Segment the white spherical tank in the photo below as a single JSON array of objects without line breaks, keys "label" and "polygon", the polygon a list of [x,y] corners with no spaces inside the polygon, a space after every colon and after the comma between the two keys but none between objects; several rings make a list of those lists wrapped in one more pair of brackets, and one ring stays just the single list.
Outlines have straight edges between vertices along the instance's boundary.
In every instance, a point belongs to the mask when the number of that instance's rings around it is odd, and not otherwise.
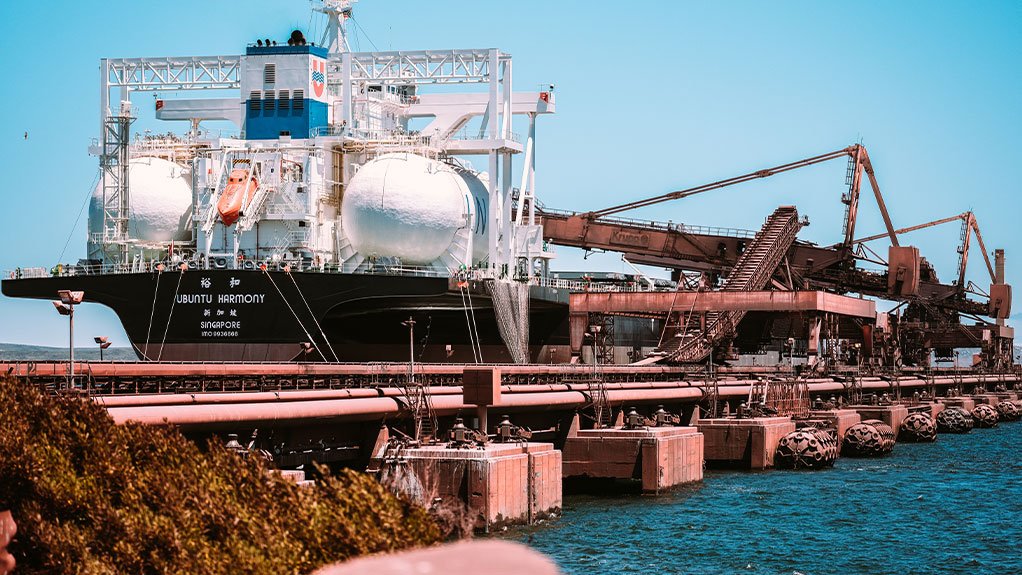
[{"label": "white spherical tank", "polygon": [[[162,242],[187,240],[191,237],[187,221],[192,205],[190,176],[187,170],[179,164],[160,158],[151,157],[131,158],[129,165],[129,200],[130,204],[129,233],[132,238],[143,241]],[[89,234],[103,232],[103,184],[100,180],[90,202],[89,215]]]},{"label": "white spherical tank", "polygon": [[477,173],[461,168],[454,168],[458,176],[457,181],[468,202],[471,202],[473,209],[472,215],[473,247],[473,263],[478,263],[486,260],[489,250],[488,240],[486,232],[490,225],[488,204],[489,200],[489,194],[487,186]]},{"label": "white spherical tank", "polygon": [[[382,155],[363,165],[346,186],[341,207],[341,214],[344,231],[355,250],[365,257],[398,258],[403,264],[428,265],[444,255],[455,242],[458,232],[467,227],[474,233],[473,258],[477,262],[485,257],[487,244],[484,233],[488,198],[486,187],[472,172],[415,154],[398,153]],[[464,258],[464,253],[454,253],[459,260]]]}]

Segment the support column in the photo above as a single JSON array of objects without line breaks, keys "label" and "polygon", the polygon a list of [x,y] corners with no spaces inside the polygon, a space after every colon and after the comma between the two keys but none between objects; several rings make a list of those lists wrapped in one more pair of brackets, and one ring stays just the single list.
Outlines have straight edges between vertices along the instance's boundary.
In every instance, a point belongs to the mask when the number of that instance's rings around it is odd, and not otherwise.
[{"label": "support column", "polygon": [[490,143],[490,149],[488,154],[489,198],[489,217],[490,221],[488,239],[490,268],[496,277],[500,272],[500,266],[504,263],[500,255],[500,247],[498,242],[503,230],[503,205],[499,176],[499,165],[495,143],[496,136],[499,130],[500,92],[500,83],[499,52],[492,48],[489,52],[488,70],[489,74],[489,96],[487,110],[486,138]]},{"label": "support column", "polygon": [[818,359],[820,350],[820,337],[822,322],[818,315],[814,315],[810,320],[808,346],[808,361],[810,365],[815,364]]},{"label": "support column", "polygon": [[349,51],[342,54],[341,72],[342,80],[341,93],[342,115],[341,119],[345,126],[345,131],[350,130],[352,117],[352,95],[351,72],[351,55]]},{"label": "support column", "polygon": [[508,275],[513,277],[515,268],[517,264],[514,257],[513,243],[514,229],[511,224],[512,184],[512,158],[510,152],[502,151],[501,179],[502,183],[502,221],[504,228],[502,235],[502,246],[503,260],[509,263]]},{"label": "support column", "polygon": [[[109,79],[110,67],[108,59],[102,58],[100,65],[100,72],[101,76],[100,83],[100,135],[104,134],[107,128],[107,121],[109,114]],[[100,143],[102,145],[102,137]]]},{"label": "support column", "polygon": [[489,266],[494,275],[498,275],[501,259],[499,255],[499,247],[498,240],[501,228],[501,215],[503,211],[499,180],[499,165],[496,150],[491,149],[488,154],[488,178],[489,196],[486,215],[489,221],[487,227],[488,252]]},{"label": "support column", "polygon": [[530,112],[529,117],[529,128],[528,137],[532,151],[529,161],[529,177],[528,188],[530,193],[529,214],[528,225],[535,225],[535,198],[537,197],[535,189],[536,147],[536,114]]},{"label": "support column", "polygon": [[484,433],[488,433],[488,407],[499,405],[501,400],[501,369],[491,367],[466,367],[463,372],[463,404],[468,405],[475,405],[477,409],[477,414],[479,421],[478,430]]}]

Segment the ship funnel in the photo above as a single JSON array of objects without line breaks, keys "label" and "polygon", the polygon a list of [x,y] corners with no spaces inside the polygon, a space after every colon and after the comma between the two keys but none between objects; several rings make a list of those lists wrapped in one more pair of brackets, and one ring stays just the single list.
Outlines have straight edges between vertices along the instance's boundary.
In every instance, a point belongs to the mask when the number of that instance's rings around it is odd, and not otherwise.
[{"label": "ship funnel", "polygon": [[306,45],[306,40],[303,34],[300,30],[294,30],[291,34],[288,43],[289,45],[300,46]]}]

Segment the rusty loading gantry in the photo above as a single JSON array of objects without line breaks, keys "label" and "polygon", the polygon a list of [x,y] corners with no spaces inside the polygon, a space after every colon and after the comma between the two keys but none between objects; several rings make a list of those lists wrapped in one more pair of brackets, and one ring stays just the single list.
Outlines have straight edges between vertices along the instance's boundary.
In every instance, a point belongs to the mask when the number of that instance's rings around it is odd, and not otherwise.
[{"label": "rusty loading gantry", "polygon": [[[678,284],[676,292],[577,293],[571,295],[571,343],[573,353],[580,354],[586,326],[612,323],[614,316],[650,317],[664,321],[659,347],[636,363],[697,363],[732,357],[735,350],[752,351],[769,344],[793,354],[796,345],[818,369],[841,363],[888,368],[929,365],[931,354],[939,360],[952,360],[956,348],[980,348],[979,368],[995,371],[1011,368],[1014,330],[1004,324],[1011,312],[1011,286],[1005,283],[1003,250],[996,250],[992,265],[975,216],[972,212],[895,230],[865,147],[856,144],[840,150],[698,186],[590,212],[540,210],[545,239],[554,244],[592,251],[618,252],[631,263],[669,268]],[[768,217],[760,233],[613,217],[624,212],[755,180],[844,157],[848,160],[842,241],[823,247],[796,238],[803,224],[793,206],[783,206]],[[900,234],[959,220],[962,226],[957,276],[951,284],[943,283],[917,248],[899,243]],[[856,239],[855,230],[864,173],[868,179],[887,232]],[[989,292],[964,279],[973,235],[982,251],[990,279]],[[849,293],[898,302],[892,312],[877,315],[873,301],[847,297]],[[891,240],[886,260],[867,244],[882,237]],[[856,267],[860,260],[880,267],[879,272]]]}]

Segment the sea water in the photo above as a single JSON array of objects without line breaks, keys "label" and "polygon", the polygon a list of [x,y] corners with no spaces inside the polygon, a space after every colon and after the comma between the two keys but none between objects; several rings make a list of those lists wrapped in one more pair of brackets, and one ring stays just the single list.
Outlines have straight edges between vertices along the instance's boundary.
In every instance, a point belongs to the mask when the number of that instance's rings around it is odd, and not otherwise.
[{"label": "sea water", "polygon": [[877,459],[840,458],[832,469],[820,471],[707,471],[703,481],[659,496],[627,495],[565,495],[562,516],[547,523],[507,534],[551,556],[566,574],[802,574],[806,575],[893,574],[1022,574],[1022,423],[1003,423],[995,429],[977,429],[966,435],[940,435],[935,444],[897,444],[892,455]]}]

